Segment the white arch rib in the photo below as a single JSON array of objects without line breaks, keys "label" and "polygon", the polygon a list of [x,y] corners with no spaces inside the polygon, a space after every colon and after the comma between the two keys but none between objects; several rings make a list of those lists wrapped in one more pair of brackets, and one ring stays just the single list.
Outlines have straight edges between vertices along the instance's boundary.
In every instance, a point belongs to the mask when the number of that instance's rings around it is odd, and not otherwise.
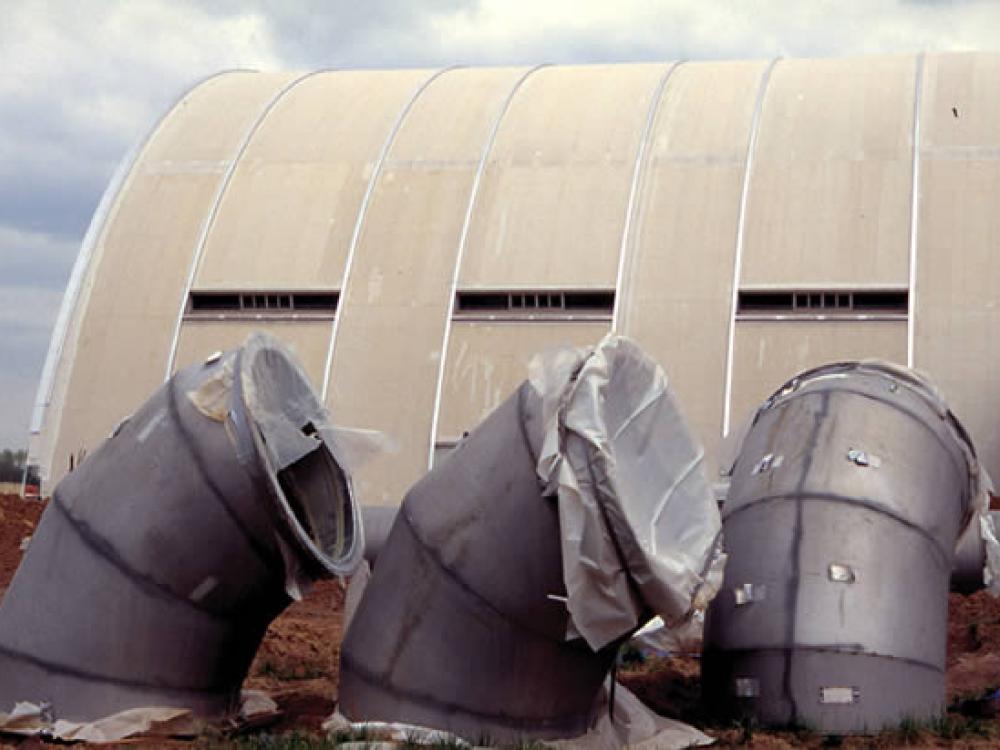
[{"label": "white arch rib", "polygon": [[450,296],[438,366],[429,442],[428,457],[428,469],[432,468],[443,392],[443,384],[458,285],[462,262],[467,246],[471,222],[478,195],[483,174],[503,119],[515,95],[529,76],[538,70],[547,67],[549,64],[541,64],[527,70],[514,84],[502,103],[483,147],[471,188],[461,231],[450,287]]},{"label": "white arch rib", "polygon": [[436,71],[419,85],[402,108],[382,145],[376,160],[360,205],[349,246],[340,286],[336,312],[331,328],[331,333],[322,378],[321,399],[325,404],[327,399],[334,355],[341,319],[356,252],[372,195],[391,147],[408,114],[421,94],[441,75],[462,66],[450,66]]}]

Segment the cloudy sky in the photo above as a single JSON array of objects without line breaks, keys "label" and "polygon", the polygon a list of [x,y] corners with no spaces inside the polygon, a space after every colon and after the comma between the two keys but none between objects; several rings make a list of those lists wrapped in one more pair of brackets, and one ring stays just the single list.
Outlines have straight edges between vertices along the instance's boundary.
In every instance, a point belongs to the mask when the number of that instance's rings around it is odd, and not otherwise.
[{"label": "cloudy sky", "polygon": [[208,74],[225,68],[296,69],[558,62],[603,62],[791,56],[831,56],[927,50],[1000,49],[1000,2],[989,0],[731,0],[299,0],[0,0],[0,448],[25,445],[31,403],[64,287],[91,214],[118,161],[180,93]]}]

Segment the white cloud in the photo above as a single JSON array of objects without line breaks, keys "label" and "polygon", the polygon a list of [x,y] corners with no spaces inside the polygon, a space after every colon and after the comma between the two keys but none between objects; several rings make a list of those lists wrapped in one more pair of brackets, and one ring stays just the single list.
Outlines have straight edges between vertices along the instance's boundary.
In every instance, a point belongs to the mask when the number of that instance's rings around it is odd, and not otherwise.
[{"label": "white cloud", "polygon": [[27,414],[62,287],[91,214],[118,161],[174,99],[201,78],[225,68],[411,67],[471,63],[591,62],[789,56],[799,57],[997,48],[996,30],[1000,28],[1000,4],[989,0],[839,0],[729,0],[721,3],[704,0],[358,0],[215,0],[206,3],[195,0],[4,0],[0,21],[0,342],[0,448],[27,426]]},{"label": "white cloud", "polygon": [[434,47],[442,54],[495,61],[509,59],[562,62],[686,58],[694,59],[788,56],[800,57],[995,48],[1000,19],[1000,4],[989,2],[904,3],[893,0],[850,2],[767,0],[730,2],[621,0],[611,3],[600,0],[483,0],[476,9],[436,15],[433,19]]}]

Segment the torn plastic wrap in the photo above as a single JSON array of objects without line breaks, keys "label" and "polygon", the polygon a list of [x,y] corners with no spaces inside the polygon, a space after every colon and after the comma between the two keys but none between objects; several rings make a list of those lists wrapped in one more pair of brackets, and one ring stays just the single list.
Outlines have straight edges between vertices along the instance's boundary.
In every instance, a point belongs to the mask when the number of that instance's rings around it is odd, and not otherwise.
[{"label": "torn plastic wrap", "polygon": [[[644,750],[671,750],[712,745],[716,740],[692,726],[655,714],[622,684],[615,684],[613,720],[608,709],[608,693],[603,689],[598,699],[601,706],[600,719],[581,736],[563,740],[548,740],[543,747],[555,750],[619,750],[626,747]],[[385,747],[440,746],[470,748],[483,746],[481,742],[474,744],[455,734],[417,725],[394,722],[352,722],[337,712],[322,725],[334,741],[345,735],[352,737],[364,737],[364,747]]]},{"label": "torn plastic wrap", "polygon": [[704,474],[704,452],[687,427],[662,369],[627,339],[610,334],[591,351],[558,350],[539,356],[530,366],[530,381],[541,399],[546,432],[536,468],[548,494],[555,495],[559,510],[563,571],[571,620],[567,639],[580,634],[595,651],[639,626],[651,609],[671,628],[680,626],[707,606],[719,587],[725,558],[720,549],[721,524],[716,500]]},{"label": "torn plastic wrap", "polygon": [[52,708],[49,704],[17,703],[9,714],[0,713],[0,734],[38,737],[63,742],[85,742],[91,744],[106,744],[141,738],[147,742],[169,738],[193,738],[207,731],[244,731],[250,727],[260,726],[261,721],[273,721],[280,716],[277,704],[262,691],[246,690],[241,693],[239,710],[225,721],[214,724],[194,716],[190,710],[182,708],[158,707],[131,708],[90,722],[78,722],[56,719],[52,714]]},{"label": "torn plastic wrap", "polygon": [[702,647],[704,624],[704,610],[696,610],[694,614],[683,623],[672,628],[667,627],[661,618],[657,616],[647,623],[632,636],[630,644],[644,656],[699,655]]},{"label": "torn plastic wrap", "polygon": [[955,562],[951,580],[951,590],[968,594],[985,588],[991,595],[1000,595],[1000,544],[997,531],[997,513],[990,508],[994,487],[991,479],[984,469],[980,469],[981,483],[974,510],[958,540],[955,551]]},{"label": "torn plastic wrap", "polygon": [[[701,473],[701,455],[682,422],[659,369],[630,342],[610,337],[589,352],[564,351],[535,364],[535,373],[407,493],[351,619],[341,652],[340,711],[352,721],[402,722],[453,732],[470,740],[486,735],[495,741],[580,737],[600,719],[600,693],[622,642],[656,608],[675,625],[692,617],[713,589],[712,564],[716,560],[719,521],[716,503]],[[568,548],[575,562],[565,568],[562,558]],[[585,629],[592,641],[570,635]],[[539,478],[541,457],[550,472]]]},{"label": "torn plastic wrap", "polygon": [[289,604],[289,593],[312,578],[351,574],[361,560],[363,541],[348,470],[325,440],[329,417],[294,357],[273,337],[256,333],[236,352],[218,353],[177,373],[57,487],[0,608],[0,711],[22,701],[50,705],[54,719],[86,724],[125,710],[153,707],[187,709],[197,716],[219,716],[236,710],[241,684],[269,622]]}]

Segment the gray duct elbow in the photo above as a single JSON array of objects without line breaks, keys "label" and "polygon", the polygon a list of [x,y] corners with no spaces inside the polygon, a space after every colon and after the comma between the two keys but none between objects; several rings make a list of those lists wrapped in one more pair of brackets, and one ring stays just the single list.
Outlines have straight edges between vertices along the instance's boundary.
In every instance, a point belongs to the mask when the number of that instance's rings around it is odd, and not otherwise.
[{"label": "gray duct elbow", "polygon": [[559,549],[559,520],[556,505],[542,497],[534,467],[542,432],[531,402],[537,400],[527,383],[480,425],[453,454],[409,491],[382,549],[341,648],[340,709],[350,719],[401,721],[450,730],[473,738],[485,734],[495,740],[528,734],[555,737],[582,734],[590,726],[597,694],[614,659],[617,642],[594,654],[583,642],[566,643],[568,618]]},{"label": "gray duct elbow", "polygon": [[722,518],[728,558],[723,589],[707,611],[702,678],[706,699],[714,709],[731,716],[748,714],[769,725],[803,725],[828,733],[863,731],[936,716],[943,710],[949,586],[958,536],[974,510],[979,473],[974,451],[965,432],[930,384],[903,369],[877,363],[841,363],[803,373],[782,387],[757,412],[734,467]]},{"label": "gray duct elbow", "polygon": [[[543,377],[555,390],[527,381],[410,491],[404,500],[348,628],[341,653],[340,710],[348,719],[399,721],[451,731],[473,740],[509,741],[579,736],[593,726],[604,684],[620,643],[649,616],[654,601],[673,622],[690,610],[704,582],[700,575],[714,559],[719,527],[717,507],[701,471],[701,453],[684,426],[658,368],[626,341],[610,338],[575,372],[546,370]],[[544,457],[558,445],[563,470],[558,481],[543,480]],[[593,396],[584,412],[597,418],[576,433],[572,427],[577,396]],[[579,569],[567,566],[581,537],[590,546]],[[675,578],[661,573],[656,561],[677,559]],[[574,506],[564,483],[579,480]],[[600,587],[621,597],[605,600],[593,591]],[[583,433],[599,438],[600,450],[582,439]],[[588,504],[595,516],[572,515]],[[586,371],[596,357],[602,364]]]},{"label": "gray duct elbow", "polygon": [[235,707],[240,687],[269,622],[286,607],[299,583],[318,577],[350,573],[359,562],[364,542],[349,480],[327,440],[327,415],[299,366],[274,338],[256,334],[240,349],[178,372],[82,464],[59,484],[0,608],[0,709],[8,710],[15,701],[48,702],[57,718],[88,721],[140,706],[178,706],[202,715],[219,715]]}]

